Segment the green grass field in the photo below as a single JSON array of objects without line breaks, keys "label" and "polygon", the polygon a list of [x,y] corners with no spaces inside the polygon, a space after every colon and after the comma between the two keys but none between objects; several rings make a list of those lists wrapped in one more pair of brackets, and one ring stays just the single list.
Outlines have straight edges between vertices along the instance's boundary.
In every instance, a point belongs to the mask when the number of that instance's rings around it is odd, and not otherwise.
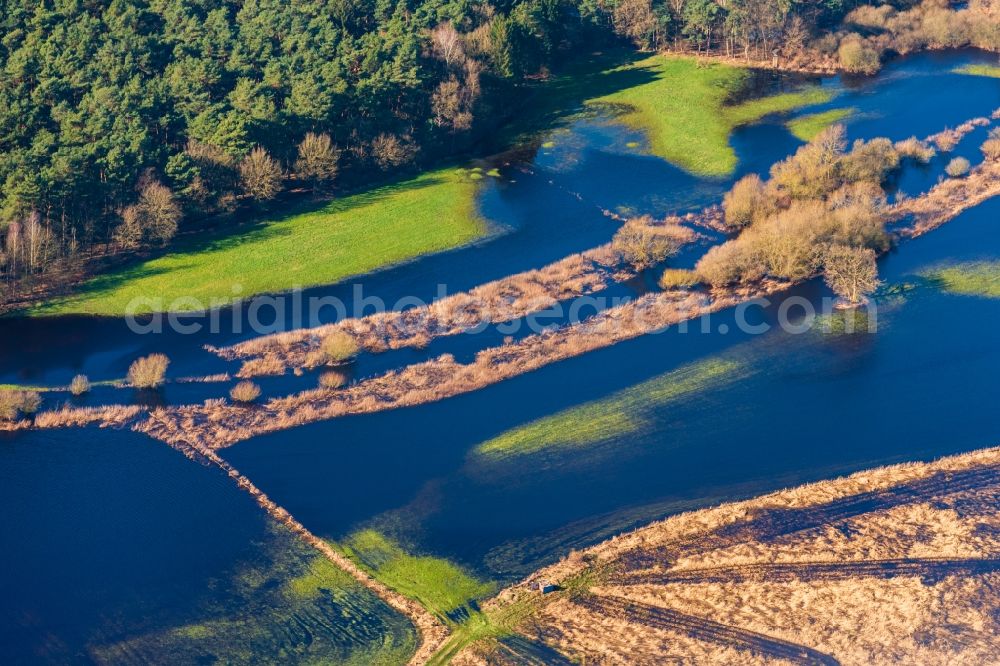
[{"label": "green grass field", "polygon": [[745,89],[750,75],[747,70],[717,63],[705,64],[693,58],[654,56],[607,72],[608,76],[632,75],[637,84],[591,100],[590,104],[622,105],[621,122],[646,133],[654,154],[694,174],[706,176],[724,176],[732,172],[738,160],[729,142],[730,134],[736,127],[753,122],[767,115],[825,102],[833,98],[833,92],[813,87],[794,92],[774,95],[730,105],[728,101]]},{"label": "green grass field", "polygon": [[805,115],[789,120],[786,125],[791,133],[796,137],[805,142],[810,141],[826,128],[848,117],[856,112],[856,108],[833,109],[818,113]]},{"label": "green grass field", "polygon": [[1000,66],[984,64],[969,64],[955,69],[954,71],[957,73],[996,78],[1000,78]]},{"label": "green grass field", "polygon": [[466,170],[446,169],[427,173],[415,178],[338,199],[322,207],[265,219],[248,230],[233,229],[232,234],[209,239],[201,237],[177,241],[168,254],[94,278],[83,284],[76,295],[47,302],[33,309],[30,314],[49,315],[74,313],[119,316],[129,312],[192,311],[225,304],[251,295],[328,284],[428,254],[461,246],[485,234],[486,224],[477,214],[474,196],[477,185]]},{"label": "green grass field", "polygon": [[748,368],[735,360],[711,359],[683,367],[621,391],[606,398],[570,408],[512,429],[476,447],[475,453],[490,459],[501,459],[543,451],[578,448],[637,432],[646,427],[648,414],[651,410],[739,379],[746,376]]}]

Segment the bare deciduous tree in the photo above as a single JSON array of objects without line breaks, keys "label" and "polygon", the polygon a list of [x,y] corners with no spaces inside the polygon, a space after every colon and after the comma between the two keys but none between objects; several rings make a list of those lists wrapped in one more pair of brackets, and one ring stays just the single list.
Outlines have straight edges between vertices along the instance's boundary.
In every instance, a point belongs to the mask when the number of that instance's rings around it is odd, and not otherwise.
[{"label": "bare deciduous tree", "polygon": [[248,154],[240,164],[239,169],[241,184],[245,193],[252,198],[259,201],[273,199],[280,191],[283,174],[280,164],[261,147],[257,147]]},{"label": "bare deciduous tree", "polygon": [[438,25],[430,31],[431,48],[434,55],[450,67],[462,61],[465,57],[463,38],[450,22],[446,21]]},{"label": "bare deciduous tree", "polygon": [[871,249],[834,245],[827,250],[824,260],[824,280],[833,291],[852,305],[858,304],[877,289],[880,283],[877,272],[876,255]]},{"label": "bare deciduous tree", "polygon": [[340,152],[333,144],[330,136],[326,133],[320,134],[308,132],[298,146],[298,155],[295,165],[296,174],[301,178],[317,183],[328,183],[334,181],[339,171],[338,163],[340,158]]}]

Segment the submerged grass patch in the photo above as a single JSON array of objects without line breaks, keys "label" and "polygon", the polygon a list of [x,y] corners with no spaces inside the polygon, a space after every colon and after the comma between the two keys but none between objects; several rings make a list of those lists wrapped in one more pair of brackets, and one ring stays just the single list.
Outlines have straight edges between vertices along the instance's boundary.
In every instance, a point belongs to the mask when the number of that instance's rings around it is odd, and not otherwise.
[{"label": "submerged grass patch", "polygon": [[922,275],[931,280],[943,290],[955,294],[996,298],[1000,298],[1000,261],[983,261],[958,264],[928,271]]},{"label": "submerged grass patch", "polygon": [[493,640],[512,634],[514,626],[530,613],[531,605],[524,603],[517,603],[492,612],[482,612],[474,602],[492,594],[497,590],[494,583],[480,581],[457,565],[444,559],[407,553],[401,546],[378,531],[367,529],[352,534],[340,546],[346,554],[370,572],[375,578],[396,591],[417,601],[444,621],[452,634],[428,663],[433,665],[448,663],[453,656],[469,643],[480,640]]},{"label": "submerged grass patch", "polygon": [[577,448],[637,432],[646,427],[650,413],[654,409],[740,379],[748,375],[749,367],[737,361],[725,359],[712,359],[680,368],[614,394],[609,397],[568,409],[510,430],[477,446],[475,454],[495,459],[528,454],[546,450]]},{"label": "submerged grass patch", "polygon": [[848,117],[856,112],[856,108],[839,108],[818,113],[805,115],[789,120],[785,125],[796,138],[806,142],[810,141],[828,127]]},{"label": "submerged grass patch", "polygon": [[1000,78],[1000,66],[985,64],[968,64],[952,70],[956,73],[995,78]]},{"label": "submerged grass patch", "polygon": [[619,119],[628,126],[645,131],[648,136],[652,153],[696,174],[710,176],[723,176],[732,172],[738,162],[728,137],[734,128],[757,120],[769,114],[825,102],[832,98],[832,92],[814,86],[795,92],[768,96],[731,105],[727,102],[746,88],[750,74],[747,69],[716,63],[705,64],[693,58],[654,56],[622,67],[644,75],[640,83],[591,100],[591,104],[619,105],[626,109]]},{"label": "submerged grass patch", "polygon": [[378,580],[400,593],[418,601],[427,609],[449,623],[455,623],[456,612],[467,611],[470,603],[494,593],[495,584],[478,580],[457,565],[445,559],[426,556],[416,556],[408,553],[396,543],[377,531],[369,529],[353,533],[341,546],[348,556],[370,571]]},{"label": "submerged grass patch", "polygon": [[231,579],[211,582],[211,600],[186,613],[183,621],[130,638],[90,648],[99,663],[225,663],[229,664],[280,663],[403,664],[416,650],[417,637],[412,625],[335,565],[280,528],[274,528],[275,539],[268,545],[266,561],[245,565],[234,573]]},{"label": "submerged grass patch", "polygon": [[463,170],[444,168],[411,179],[340,198],[320,207],[265,219],[248,231],[234,230],[229,234],[207,239],[203,236],[178,242],[168,254],[93,278],[82,285],[77,294],[45,303],[33,309],[30,314],[45,315],[78,313],[117,316],[125,314],[132,299],[156,297],[157,302],[144,302],[136,311],[190,311],[263,293],[286,291],[293,288],[329,284],[427,254],[461,246],[484,234],[486,226],[475,209],[476,182]]}]

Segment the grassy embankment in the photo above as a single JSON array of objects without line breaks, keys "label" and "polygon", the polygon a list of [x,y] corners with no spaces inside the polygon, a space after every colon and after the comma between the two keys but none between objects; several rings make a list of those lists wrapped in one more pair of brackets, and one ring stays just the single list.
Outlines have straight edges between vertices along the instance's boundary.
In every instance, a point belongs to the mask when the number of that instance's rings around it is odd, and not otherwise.
[{"label": "grassy embankment", "polygon": [[969,64],[957,68],[953,71],[957,73],[995,78],[1000,78],[1000,66],[984,64]]},{"label": "grassy embankment", "polygon": [[856,108],[840,108],[801,116],[787,121],[786,126],[795,137],[805,142],[809,142],[828,127],[848,117],[856,112]]},{"label": "grassy embankment", "polygon": [[447,663],[450,657],[472,641],[501,637],[510,633],[510,628],[528,613],[529,609],[520,607],[506,608],[496,613],[484,613],[473,603],[489,596],[497,590],[494,583],[480,581],[457,565],[442,558],[412,555],[387,537],[375,530],[362,530],[351,535],[340,547],[344,553],[373,575],[376,579],[396,591],[419,602],[448,626],[451,635],[431,663]]},{"label": "grassy embankment", "polygon": [[711,359],[680,368],[623,390],[603,399],[573,407],[510,430],[476,447],[475,453],[488,459],[501,459],[544,451],[575,449],[637,432],[645,428],[653,410],[738,380],[747,376],[751,369],[741,362],[725,359]]},{"label": "grassy embankment", "polygon": [[416,649],[417,634],[409,623],[334,564],[278,528],[264,562],[245,565],[237,570],[230,581],[216,581],[217,589],[181,623],[92,648],[99,661],[107,663],[148,663],[152,661],[170,661],[176,663],[206,663],[217,660],[224,663],[251,663],[262,660],[274,662],[360,664],[403,664]]},{"label": "grassy embankment", "polygon": [[718,63],[703,63],[694,58],[655,56],[623,66],[635,74],[643,74],[643,82],[592,100],[590,104],[622,105],[621,123],[646,132],[652,153],[694,174],[719,177],[730,174],[737,165],[737,157],[729,142],[730,134],[736,127],[754,122],[767,115],[826,102],[833,98],[833,92],[814,87],[731,104],[726,103],[746,89],[750,76],[749,70]]},{"label": "grassy embankment", "polygon": [[[236,229],[207,241],[203,236],[179,241],[168,254],[88,280],[75,295],[50,301],[33,309],[32,314],[48,315],[77,313],[118,316],[125,314],[130,302],[137,297],[163,299],[158,309],[146,305],[137,311],[165,310],[190,311],[252,295],[331,283],[420,256],[465,244],[484,234],[485,225],[476,212],[474,197],[476,187],[474,173],[456,168],[426,173],[415,178],[340,198],[322,207],[264,219],[247,232]],[[242,288],[234,294],[235,284]]]},{"label": "grassy embankment", "polygon": [[947,292],[962,295],[1000,298],[1000,261],[984,261],[957,264],[929,271],[923,275],[931,280]]}]

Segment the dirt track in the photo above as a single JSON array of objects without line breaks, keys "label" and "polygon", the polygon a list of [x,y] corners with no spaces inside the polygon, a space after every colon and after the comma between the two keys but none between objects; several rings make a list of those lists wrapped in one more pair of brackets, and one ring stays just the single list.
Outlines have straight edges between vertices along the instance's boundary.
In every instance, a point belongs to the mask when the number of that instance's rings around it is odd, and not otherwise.
[{"label": "dirt track", "polygon": [[676,610],[644,604],[616,597],[591,595],[582,595],[573,602],[598,614],[623,617],[632,623],[637,623],[654,628],[684,633],[697,639],[750,651],[760,656],[791,661],[802,664],[820,664],[826,666],[836,666],[840,663],[830,656],[808,647],[685,613]]}]

